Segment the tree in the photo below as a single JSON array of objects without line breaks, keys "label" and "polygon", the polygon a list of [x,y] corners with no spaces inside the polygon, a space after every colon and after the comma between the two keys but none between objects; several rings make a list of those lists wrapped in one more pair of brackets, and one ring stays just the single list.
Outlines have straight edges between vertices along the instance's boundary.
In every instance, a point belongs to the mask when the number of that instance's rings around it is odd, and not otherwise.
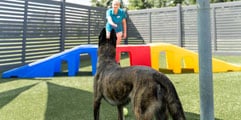
[{"label": "tree", "polygon": [[[191,5],[196,4],[197,0],[128,0],[129,3],[128,8],[128,9],[135,10],[141,9],[154,8],[168,7],[172,6],[176,6],[177,4],[186,5]],[[112,0],[91,0],[92,4],[92,6],[105,7],[111,6],[111,4]],[[238,0],[210,0],[210,3],[229,2],[232,1],[240,1]],[[122,9],[123,8],[125,7],[122,0],[120,0],[121,4]]]},{"label": "tree", "polygon": [[131,9],[141,9],[152,8],[153,6],[153,2],[152,1],[154,0],[129,0],[129,4],[128,8]]},{"label": "tree", "polygon": [[153,0],[153,7],[155,8],[159,8],[164,6],[165,2],[164,0]]},{"label": "tree", "polygon": [[[112,1],[114,0],[91,0],[92,6],[99,7],[104,7],[108,8],[111,7]],[[121,2],[120,7],[123,8],[124,8],[124,5],[122,0],[120,0],[120,4]]]},{"label": "tree", "polygon": [[108,2],[111,0],[91,0],[92,6],[97,7],[108,7]]}]

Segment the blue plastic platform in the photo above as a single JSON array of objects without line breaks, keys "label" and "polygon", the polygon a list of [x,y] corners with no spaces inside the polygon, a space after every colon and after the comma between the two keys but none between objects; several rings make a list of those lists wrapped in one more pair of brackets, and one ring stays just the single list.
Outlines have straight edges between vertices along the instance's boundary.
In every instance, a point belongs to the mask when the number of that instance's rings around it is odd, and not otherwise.
[{"label": "blue plastic platform", "polygon": [[73,48],[51,56],[37,61],[20,67],[12,69],[7,71],[2,74],[2,78],[9,78],[13,77],[24,78],[45,77],[53,77],[55,72],[60,72],[61,70],[61,65],[62,61],[66,61],[68,65],[68,76],[75,76],[78,71],[80,63],[80,54],[87,53],[88,53],[91,59],[92,69],[92,75],[95,75],[97,67],[97,52],[98,46],[96,45],[81,45]]}]

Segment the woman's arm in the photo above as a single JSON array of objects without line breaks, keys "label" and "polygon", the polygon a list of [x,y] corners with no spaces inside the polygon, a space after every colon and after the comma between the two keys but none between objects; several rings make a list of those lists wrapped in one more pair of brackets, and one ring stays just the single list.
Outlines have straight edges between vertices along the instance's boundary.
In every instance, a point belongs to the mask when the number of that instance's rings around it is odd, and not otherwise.
[{"label": "woman's arm", "polygon": [[117,27],[117,23],[116,25],[112,20],[111,16],[108,16],[107,18],[107,22],[114,27]]}]

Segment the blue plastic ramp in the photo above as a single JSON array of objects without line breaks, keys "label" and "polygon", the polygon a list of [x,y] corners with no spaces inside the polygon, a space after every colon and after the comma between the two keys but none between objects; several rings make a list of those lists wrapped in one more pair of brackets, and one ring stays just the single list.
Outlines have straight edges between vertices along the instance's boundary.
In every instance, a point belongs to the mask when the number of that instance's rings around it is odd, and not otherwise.
[{"label": "blue plastic ramp", "polygon": [[66,61],[68,65],[68,76],[75,76],[78,71],[80,63],[80,54],[87,53],[89,54],[91,58],[92,70],[92,74],[93,76],[96,72],[97,62],[97,52],[98,46],[96,45],[82,45],[66,50],[62,52],[43,59],[37,61],[20,67],[12,69],[7,71],[2,74],[2,78],[9,78],[13,77],[24,78],[45,77],[53,77],[55,72],[60,72],[61,70],[61,65],[62,61]]}]

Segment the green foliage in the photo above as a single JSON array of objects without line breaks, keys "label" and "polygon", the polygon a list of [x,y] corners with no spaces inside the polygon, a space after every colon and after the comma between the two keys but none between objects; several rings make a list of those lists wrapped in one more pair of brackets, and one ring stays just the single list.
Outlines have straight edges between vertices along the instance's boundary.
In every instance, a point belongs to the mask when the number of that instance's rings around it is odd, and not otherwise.
[{"label": "green foliage", "polygon": [[153,0],[129,0],[129,4],[128,8],[131,9],[141,9],[150,8],[154,5],[153,4],[151,1]]},{"label": "green foliage", "polygon": [[176,6],[178,4],[182,4],[186,1],[184,0],[129,0],[129,9],[139,9],[154,8],[158,8],[165,7]]},{"label": "green foliage", "polygon": [[[183,6],[189,5],[193,5],[197,3],[197,0],[128,0],[129,3],[128,6],[124,6],[123,1],[124,0],[120,0],[122,4],[121,5],[122,9],[124,7],[128,7],[128,9],[133,10],[143,9],[154,8],[168,7],[175,6],[178,4],[185,5]],[[105,7],[111,6],[111,4],[112,0],[91,0],[92,4],[92,6]],[[210,3],[229,2],[234,1],[240,1],[238,0],[210,0]]]},{"label": "green foliage", "polygon": [[111,0],[91,0],[92,6],[99,7],[108,7],[109,3]]},{"label": "green foliage", "polygon": [[129,0],[129,2],[128,9],[133,10],[143,9],[152,8],[158,8],[165,7],[176,6],[178,4],[184,4],[185,0]]},{"label": "green foliage", "polygon": [[[114,0],[91,0],[92,6],[99,7],[104,7],[108,8],[111,7],[112,1]],[[119,6],[122,8],[124,8],[125,7],[122,0],[120,0],[121,5]]]}]

